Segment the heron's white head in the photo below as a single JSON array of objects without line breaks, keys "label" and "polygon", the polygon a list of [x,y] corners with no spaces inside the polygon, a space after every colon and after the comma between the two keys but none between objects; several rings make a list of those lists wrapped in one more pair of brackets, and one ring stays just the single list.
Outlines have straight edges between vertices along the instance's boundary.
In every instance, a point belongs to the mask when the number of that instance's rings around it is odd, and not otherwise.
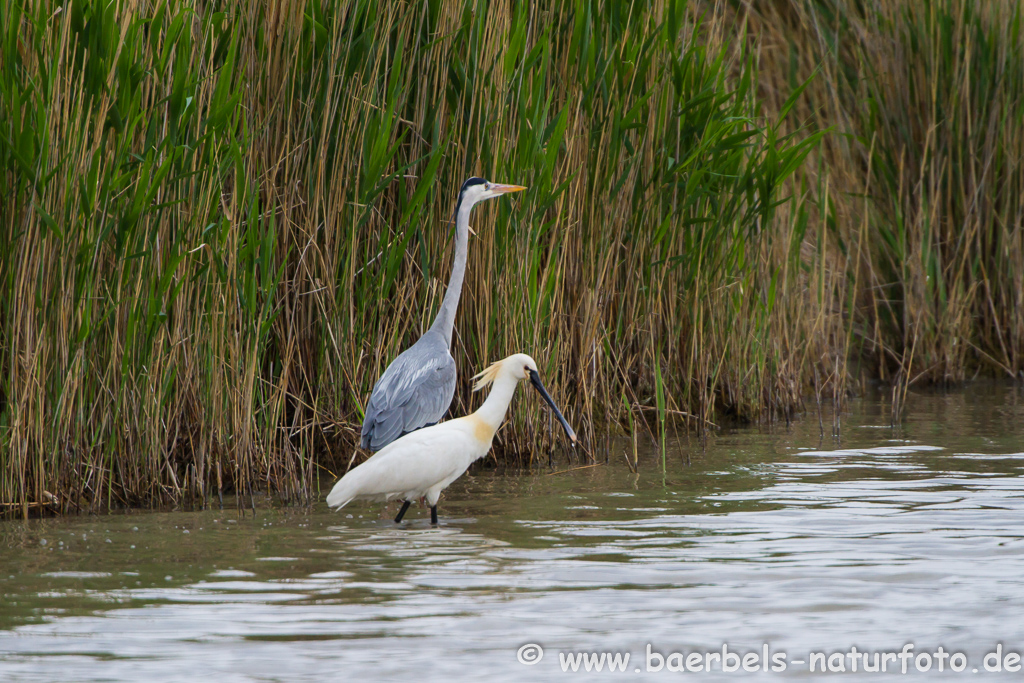
[{"label": "heron's white head", "polygon": [[474,391],[478,391],[503,378],[509,378],[516,382],[529,380],[549,405],[574,445],[577,440],[577,436],[566,420],[541,381],[536,363],[529,355],[520,353],[509,356],[491,365],[473,378],[476,382],[474,386]]},{"label": "heron's white head", "polygon": [[522,186],[496,183],[490,182],[482,178],[472,177],[465,181],[461,189],[458,202],[460,207],[470,208],[479,202],[506,194],[528,189]]}]

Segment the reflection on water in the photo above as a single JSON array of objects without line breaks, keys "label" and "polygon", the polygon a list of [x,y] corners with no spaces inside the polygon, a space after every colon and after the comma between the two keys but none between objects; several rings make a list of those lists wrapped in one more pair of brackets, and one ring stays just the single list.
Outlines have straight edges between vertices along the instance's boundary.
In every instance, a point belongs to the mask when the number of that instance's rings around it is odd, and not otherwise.
[{"label": "reflection on water", "polygon": [[[487,676],[499,680],[562,678],[558,651],[630,651],[629,671],[646,668],[646,644],[663,653],[716,650],[785,652],[792,663],[783,674],[761,671],[740,675],[753,680],[807,674],[806,653],[866,650],[962,651],[970,660],[965,676],[1000,642],[1005,650],[1024,650],[1024,502],[1022,408],[1014,388],[986,386],[954,395],[915,396],[906,425],[896,432],[886,427],[887,407],[867,400],[855,401],[840,443],[820,442],[816,417],[771,434],[742,429],[717,435],[702,454],[696,442],[670,447],[670,469],[663,477],[652,454],[638,477],[629,473],[616,450],[609,465],[556,475],[506,476],[483,472],[455,483],[441,504],[442,527],[430,528],[426,510],[411,510],[408,525],[396,528],[378,506],[360,505],[332,514],[321,504],[310,510],[267,510],[241,517],[233,511],[140,514],[0,523],[0,679],[19,681],[129,681],[140,680],[303,681]],[[529,668],[517,661],[517,649],[538,642],[548,654]]]}]

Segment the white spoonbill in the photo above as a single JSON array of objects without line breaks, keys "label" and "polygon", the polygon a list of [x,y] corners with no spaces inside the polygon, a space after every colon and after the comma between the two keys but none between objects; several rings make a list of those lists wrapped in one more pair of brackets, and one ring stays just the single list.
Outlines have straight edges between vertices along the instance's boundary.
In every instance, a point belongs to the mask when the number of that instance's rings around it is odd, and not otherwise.
[{"label": "white spoonbill", "polygon": [[542,384],[535,361],[527,354],[514,354],[490,366],[476,377],[475,392],[491,384],[491,391],[479,409],[469,415],[420,429],[400,437],[346,474],[333,488],[327,498],[328,505],[339,509],[354,500],[388,501],[401,498],[404,503],[394,522],[400,523],[412,500],[425,497],[431,509],[431,524],[437,524],[437,504],[441,491],[465,472],[473,462],[482,457],[490,450],[493,438],[504,418],[517,385],[520,381],[529,380],[549,405],[574,446],[578,438]]}]

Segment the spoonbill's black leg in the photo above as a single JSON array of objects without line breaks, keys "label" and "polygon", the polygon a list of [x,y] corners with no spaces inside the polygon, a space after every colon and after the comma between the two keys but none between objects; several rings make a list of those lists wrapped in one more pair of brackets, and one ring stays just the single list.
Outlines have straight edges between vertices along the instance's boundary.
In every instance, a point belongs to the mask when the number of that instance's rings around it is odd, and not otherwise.
[{"label": "spoonbill's black leg", "polygon": [[398,513],[394,521],[396,524],[401,522],[404,516],[410,505],[410,501],[406,500]]},{"label": "spoonbill's black leg", "polygon": [[436,505],[431,506],[431,525],[438,525],[437,507]]}]

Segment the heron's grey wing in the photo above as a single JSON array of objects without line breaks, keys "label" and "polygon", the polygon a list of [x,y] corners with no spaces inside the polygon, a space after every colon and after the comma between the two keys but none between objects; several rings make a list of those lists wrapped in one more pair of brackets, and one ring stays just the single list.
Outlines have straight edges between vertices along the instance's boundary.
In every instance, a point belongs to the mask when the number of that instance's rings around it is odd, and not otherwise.
[{"label": "heron's grey wing", "polygon": [[418,343],[396,358],[387,369],[374,388],[368,403],[362,428],[362,446],[376,452],[402,435],[438,421],[443,417],[453,398],[456,381],[455,363],[446,346],[435,348],[433,344],[422,346]]}]

